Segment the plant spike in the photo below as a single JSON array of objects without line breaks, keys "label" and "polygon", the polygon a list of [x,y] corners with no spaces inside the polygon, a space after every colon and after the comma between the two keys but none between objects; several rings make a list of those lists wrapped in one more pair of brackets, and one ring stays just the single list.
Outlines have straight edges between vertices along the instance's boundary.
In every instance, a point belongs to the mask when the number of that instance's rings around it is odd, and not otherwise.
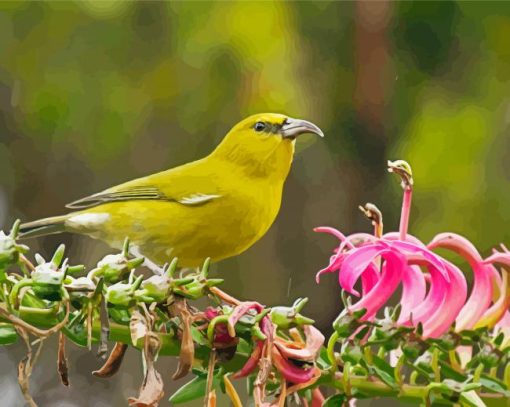
[{"label": "plant spike", "polygon": [[64,244],[60,244],[56,250],[51,260],[51,262],[55,267],[56,268],[60,267],[60,266],[62,262],[65,250],[65,246]]},{"label": "plant spike", "polygon": [[358,206],[361,211],[371,222],[374,227],[374,235],[379,238],[381,238],[383,234],[383,217],[381,211],[377,207],[377,206],[371,203],[367,203],[363,206]]}]

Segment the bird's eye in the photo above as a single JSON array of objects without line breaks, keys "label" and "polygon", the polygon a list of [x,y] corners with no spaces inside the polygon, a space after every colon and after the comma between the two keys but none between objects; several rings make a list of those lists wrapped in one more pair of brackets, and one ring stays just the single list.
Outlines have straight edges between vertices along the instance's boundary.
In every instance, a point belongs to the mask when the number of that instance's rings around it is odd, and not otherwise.
[{"label": "bird's eye", "polygon": [[263,131],[266,127],[266,124],[262,122],[256,122],[254,126],[255,131],[259,132]]}]

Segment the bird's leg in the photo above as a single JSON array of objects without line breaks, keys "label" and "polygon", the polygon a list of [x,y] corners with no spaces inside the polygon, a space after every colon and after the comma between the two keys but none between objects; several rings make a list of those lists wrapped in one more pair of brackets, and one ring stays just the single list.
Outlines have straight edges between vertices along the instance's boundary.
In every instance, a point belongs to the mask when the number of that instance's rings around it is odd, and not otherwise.
[{"label": "bird's leg", "polygon": [[142,254],[138,246],[132,245],[130,245],[129,250],[129,252],[132,256],[137,257],[144,257],[144,261],[141,265],[146,267],[154,273],[154,274],[161,275],[163,274],[163,269],[158,265],[150,260],[145,256]]}]

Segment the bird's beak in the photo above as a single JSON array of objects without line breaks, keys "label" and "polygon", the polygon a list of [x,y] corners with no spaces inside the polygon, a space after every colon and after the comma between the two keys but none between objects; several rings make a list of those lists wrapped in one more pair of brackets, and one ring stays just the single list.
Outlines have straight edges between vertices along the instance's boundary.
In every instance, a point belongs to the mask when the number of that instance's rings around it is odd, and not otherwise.
[{"label": "bird's beak", "polygon": [[295,139],[298,135],[306,133],[312,133],[324,138],[324,135],[320,128],[314,124],[308,121],[297,119],[287,118],[281,129],[281,133],[283,138],[291,139]]}]

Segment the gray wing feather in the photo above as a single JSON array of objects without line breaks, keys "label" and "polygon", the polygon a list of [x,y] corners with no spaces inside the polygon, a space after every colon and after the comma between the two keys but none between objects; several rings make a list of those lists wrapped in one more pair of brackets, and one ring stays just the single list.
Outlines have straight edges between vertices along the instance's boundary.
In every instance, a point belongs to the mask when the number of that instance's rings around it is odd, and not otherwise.
[{"label": "gray wing feather", "polygon": [[73,209],[82,209],[94,207],[102,204],[114,202],[133,200],[160,200],[173,201],[173,199],[167,197],[159,190],[155,187],[147,187],[136,187],[126,190],[122,190],[111,192],[105,191],[77,200],[66,205],[66,208]]},{"label": "gray wing feather", "polygon": [[200,205],[220,197],[220,195],[206,194],[197,193],[177,199],[168,197],[155,187],[135,187],[128,190],[122,190],[111,192],[105,191],[77,200],[66,205],[66,208],[73,209],[83,209],[90,208],[107,203],[134,200],[157,200],[177,202],[184,205]]}]

